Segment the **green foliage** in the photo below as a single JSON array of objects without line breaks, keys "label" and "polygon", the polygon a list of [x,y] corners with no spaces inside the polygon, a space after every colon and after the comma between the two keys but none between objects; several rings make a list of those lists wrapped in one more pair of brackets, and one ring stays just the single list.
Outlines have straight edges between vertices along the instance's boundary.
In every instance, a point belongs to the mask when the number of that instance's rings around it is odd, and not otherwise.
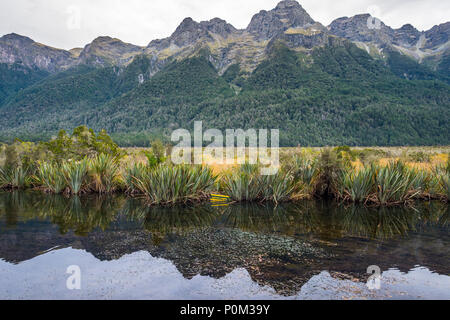
[{"label": "green foliage", "polygon": [[201,201],[207,198],[214,186],[216,178],[210,169],[199,166],[186,166],[182,165],[176,166],[167,166],[161,165],[154,168],[140,172],[141,177],[134,177],[137,188],[146,196],[150,205],[171,205],[179,203],[185,203]]},{"label": "green foliage", "polygon": [[51,193],[58,194],[63,192],[67,186],[67,182],[66,177],[62,168],[60,165],[45,162],[41,162],[38,167],[36,175],[36,180],[38,185],[42,186],[46,191]]},{"label": "green foliage", "polygon": [[30,185],[30,177],[28,169],[21,166],[16,166],[12,167],[0,168],[0,188],[20,189],[24,189]]},{"label": "green foliage", "polygon": [[347,170],[343,173],[342,178],[341,184],[342,188],[340,198],[344,199],[344,200],[348,198],[350,200],[357,203],[366,202],[369,198],[375,191],[375,180],[376,168],[373,166],[369,166],[363,168],[358,171],[352,170]]},{"label": "green foliage", "polygon": [[322,151],[317,161],[316,167],[317,169],[315,174],[316,176],[314,180],[314,192],[316,196],[325,197],[332,197],[338,193],[338,184],[341,177],[345,168],[345,164],[342,160],[338,158],[337,154],[332,150],[328,148]]},{"label": "green foliage", "polygon": [[105,154],[101,153],[94,158],[90,160],[88,164],[89,168],[90,176],[90,187],[94,192],[102,194],[105,193],[111,193],[115,191],[120,182],[120,168],[117,159],[110,155]]},{"label": "green foliage", "polygon": [[268,201],[276,203],[292,200],[290,199],[295,189],[295,182],[291,174],[280,170],[274,175],[260,175],[259,165],[244,164],[229,174],[223,176],[220,182],[220,188],[223,193],[229,196],[232,200],[241,202],[246,201],[254,201],[263,202]]},{"label": "green foliage", "polygon": [[[403,77],[402,57],[390,55],[391,63],[376,60],[350,42],[336,40],[323,47],[306,52],[294,52],[281,43],[275,43],[269,49],[269,57],[244,79],[238,65],[230,66],[223,76],[219,76],[210,62],[202,56],[167,63],[161,71],[149,79],[150,58],[140,56],[120,73],[112,68],[96,69],[81,67],[52,76],[21,91],[0,108],[0,140],[9,142],[16,137],[28,140],[44,140],[61,128],[68,130],[84,124],[96,130],[105,129],[123,146],[148,146],[149,139],[166,138],[177,128],[192,128],[194,120],[203,120],[207,129],[248,128],[280,128],[280,146],[308,145],[313,146],[338,145],[358,146],[429,145],[446,145],[450,144],[449,118],[450,92],[448,82],[434,71],[421,75],[411,67],[409,81]],[[137,80],[139,74],[145,74],[145,83],[139,84]]]},{"label": "green foliage", "polygon": [[41,71],[37,69],[30,69],[25,67],[20,64],[15,64],[11,65],[0,63],[0,106],[6,101],[8,97],[12,96],[21,90],[27,87],[32,85],[42,79],[48,76],[48,73]]},{"label": "green foliage", "polygon": [[91,157],[101,154],[106,154],[117,158],[121,157],[123,153],[118,146],[104,130],[102,130],[96,135],[94,131],[85,126],[81,126],[74,129],[73,133],[69,136],[64,130],[60,130],[57,137],[44,144],[53,155],[56,161],[60,161],[66,159],[80,160],[86,156]]},{"label": "green foliage", "polygon": [[416,177],[416,172],[410,169],[406,168],[402,162],[394,162],[385,167],[379,168],[377,171],[375,180],[377,184],[377,197],[380,204],[384,205],[392,203],[403,203],[412,199],[420,193],[420,190],[416,190],[413,188]]},{"label": "green foliage", "polygon": [[165,153],[166,153],[164,144],[163,144],[161,140],[158,139],[152,142],[151,143],[151,152],[145,151],[144,152],[144,153],[147,158],[149,167],[154,167],[166,161]]},{"label": "green foliage", "polygon": [[88,161],[85,157],[85,159],[78,161],[64,162],[62,165],[62,169],[71,194],[77,195],[85,191],[87,187],[88,169],[89,169],[88,165]]}]

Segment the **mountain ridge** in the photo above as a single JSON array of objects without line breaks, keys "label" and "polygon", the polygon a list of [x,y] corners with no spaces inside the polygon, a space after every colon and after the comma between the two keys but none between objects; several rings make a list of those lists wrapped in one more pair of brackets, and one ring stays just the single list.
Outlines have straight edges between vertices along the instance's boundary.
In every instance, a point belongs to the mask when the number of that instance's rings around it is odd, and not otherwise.
[{"label": "mountain ridge", "polygon": [[[254,15],[246,29],[237,29],[226,21],[216,17],[208,21],[197,22],[190,18],[185,18],[169,38],[152,40],[147,47],[141,47],[108,37],[98,37],[81,49],[73,49],[69,50],[57,49],[37,43],[29,38],[15,34],[6,35],[0,38],[0,63],[12,64],[21,63],[28,67],[34,67],[51,72],[65,70],[77,64],[86,64],[102,66],[113,65],[120,67],[129,64],[138,54],[147,54],[159,60],[171,58],[185,58],[196,52],[196,45],[209,46],[221,62],[215,63],[220,72],[224,72],[226,68],[238,60],[239,53],[244,52],[242,59],[248,66],[248,71],[252,71],[261,60],[257,58],[256,64],[249,61],[253,57],[246,57],[247,51],[257,56],[264,56],[264,50],[270,41],[279,38],[286,40],[293,48],[305,46],[309,49],[324,43],[326,36],[337,36],[374,47],[380,53],[384,48],[388,47],[421,63],[428,58],[435,68],[445,52],[449,50],[450,22],[445,22],[425,31],[419,31],[409,23],[398,29],[394,29],[380,22],[380,29],[369,29],[367,23],[371,16],[367,14],[359,14],[352,17],[337,18],[326,27],[312,19],[299,3],[293,0],[283,0],[271,11],[262,10]],[[310,39],[312,33],[320,40]],[[315,33],[321,33],[320,37]]]},{"label": "mountain ridge", "polygon": [[317,22],[295,1],[281,1],[272,11],[263,10],[256,14],[245,29],[237,29],[220,18],[199,22],[187,17],[169,37],[151,41],[146,47],[136,46],[108,36],[98,37],[85,47],[65,51],[43,46],[26,37],[13,34],[0,38],[0,141],[10,141],[15,138],[34,140],[48,139],[60,129],[70,130],[79,125],[88,125],[96,130],[107,129],[121,145],[147,145],[150,137],[166,137],[176,128],[191,128],[195,120],[203,120],[214,128],[283,128],[280,138],[283,146],[346,144],[350,145],[449,144],[450,74],[450,52],[448,48],[448,24],[442,24],[422,33],[409,24],[395,30],[381,22],[376,29],[371,16],[365,14],[336,19],[327,27]]}]

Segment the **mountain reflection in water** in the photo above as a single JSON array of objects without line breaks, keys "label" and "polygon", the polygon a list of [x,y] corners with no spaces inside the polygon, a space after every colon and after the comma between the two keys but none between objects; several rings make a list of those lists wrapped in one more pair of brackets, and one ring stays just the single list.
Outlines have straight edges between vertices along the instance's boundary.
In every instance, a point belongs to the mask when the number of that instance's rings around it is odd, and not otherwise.
[{"label": "mountain reflection in water", "polygon": [[[2,192],[0,196],[0,259],[21,266],[23,262],[49,255],[49,250],[84,250],[100,261],[122,261],[124,256],[146,252],[152,257],[164,259],[172,263],[185,279],[189,280],[199,276],[221,279],[243,269],[256,284],[272,288],[279,296],[294,296],[307,289],[303,287],[325,271],[329,272],[331,279],[350,280],[361,285],[367,280],[366,267],[377,264],[383,271],[390,270],[407,272],[424,266],[433,274],[448,276],[450,259],[449,214],[448,205],[438,202],[422,202],[411,208],[366,208],[362,206],[344,206],[336,203],[308,201],[277,206],[248,204],[214,207],[207,205],[191,207],[147,207],[141,199],[128,199],[122,196],[92,196],[67,198],[63,196],[46,195],[36,192]],[[0,269],[0,274],[7,271]]]}]

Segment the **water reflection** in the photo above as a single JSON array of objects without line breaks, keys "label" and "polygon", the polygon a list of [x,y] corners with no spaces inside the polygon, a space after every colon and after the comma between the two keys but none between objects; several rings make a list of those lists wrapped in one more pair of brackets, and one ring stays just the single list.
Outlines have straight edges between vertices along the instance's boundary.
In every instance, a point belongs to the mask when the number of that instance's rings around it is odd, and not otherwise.
[{"label": "water reflection", "polygon": [[395,207],[369,208],[358,205],[346,206],[331,202],[313,201],[306,201],[299,204],[271,205],[249,204],[233,205],[226,207],[213,207],[206,205],[191,207],[146,207],[144,200],[117,196],[101,196],[67,197],[59,195],[45,195],[35,192],[0,192],[0,219],[6,228],[13,229],[19,224],[31,220],[49,221],[58,226],[61,234],[66,234],[72,230],[76,236],[86,236],[95,229],[107,230],[121,217],[148,231],[163,236],[174,233],[182,235],[193,231],[218,225],[250,232],[279,233],[289,236],[312,233],[323,234],[334,237],[354,236],[372,239],[388,239],[400,236],[406,236],[410,232],[414,232],[430,226],[448,227],[450,214],[448,205],[438,202],[419,202],[413,207]]},{"label": "water reflection", "polygon": [[268,285],[282,295],[294,295],[315,275],[327,269],[333,277],[363,281],[367,278],[365,271],[370,264],[378,265],[384,270],[395,268],[406,272],[418,265],[427,267],[432,271],[444,274],[449,274],[449,209],[446,204],[438,202],[421,202],[410,208],[368,208],[361,206],[344,206],[333,202],[311,201],[278,206],[251,204],[233,205],[226,207],[213,207],[209,205],[190,207],[147,207],[142,199],[130,199],[123,196],[100,196],[66,197],[58,195],[46,195],[36,192],[0,192],[0,258],[13,263],[20,263],[46,253],[49,249],[70,247],[85,250],[100,260],[117,260],[125,255],[143,251],[157,257],[170,260],[187,280],[199,275],[221,278],[239,268],[247,270],[253,280],[262,285]]}]

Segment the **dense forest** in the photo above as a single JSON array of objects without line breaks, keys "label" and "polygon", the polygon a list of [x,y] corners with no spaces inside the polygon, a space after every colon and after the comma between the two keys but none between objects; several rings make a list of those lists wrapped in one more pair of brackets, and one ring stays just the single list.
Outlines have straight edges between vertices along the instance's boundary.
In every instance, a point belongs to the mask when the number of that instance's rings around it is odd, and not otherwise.
[{"label": "dense forest", "polygon": [[[446,59],[436,71],[405,56],[391,52],[386,60],[376,59],[350,42],[335,42],[308,51],[293,51],[278,41],[268,47],[268,58],[249,74],[241,70],[239,64],[233,65],[221,76],[210,62],[206,49],[197,55],[181,61],[169,61],[161,71],[150,78],[148,70],[151,61],[145,56],[139,56],[126,68],[109,67],[105,68],[79,67],[51,76],[33,73],[24,76],[22,88],[0,88],[0,140],[5,142],[18,138],[25,140],[48,139],[62,129],[70,130],[80,125],[86,125],[96,130],[106,129],[121,146],[143,146],[156,136],[168,140],[173,129],[181,128],[192,129],[194,121],[204,120],[204,128],[217,128],[223,130],[229,128],[279,128],[281,146],[366,145],[390,146],[395,145],[450,145],[449,109],[450,105],[450,90]],[[2,73],[3,78],[16,76],[15,72]]]}]

